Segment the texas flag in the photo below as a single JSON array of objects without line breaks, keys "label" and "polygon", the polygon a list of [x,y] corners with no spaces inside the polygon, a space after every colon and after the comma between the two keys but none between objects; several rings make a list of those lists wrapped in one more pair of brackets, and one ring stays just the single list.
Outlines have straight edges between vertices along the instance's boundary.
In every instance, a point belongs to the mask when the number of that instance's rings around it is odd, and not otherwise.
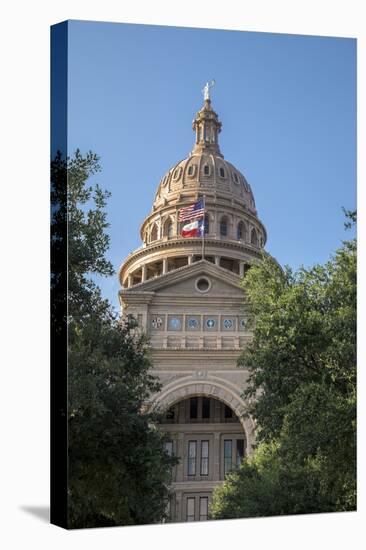
[{"label": "texas flag", "polygon": [[199,220],[196,220],[183,226],[181,230],[181,236],[184,237],[199,237],[203,236],[204,230],[204,223],[203,219]]}]

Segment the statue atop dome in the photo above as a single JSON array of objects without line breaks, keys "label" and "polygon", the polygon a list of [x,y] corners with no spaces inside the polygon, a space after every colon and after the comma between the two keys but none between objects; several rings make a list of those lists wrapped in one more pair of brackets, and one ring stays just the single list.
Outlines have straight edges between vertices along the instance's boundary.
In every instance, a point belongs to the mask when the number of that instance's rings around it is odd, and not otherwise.
[{"label": "statue atop dome", "polygon": [[202,91],[204,96],[204,100],[210,100],[210,89],[215,85],[215,81],[213,78],[210,82],[206,82],[206,83]]}]

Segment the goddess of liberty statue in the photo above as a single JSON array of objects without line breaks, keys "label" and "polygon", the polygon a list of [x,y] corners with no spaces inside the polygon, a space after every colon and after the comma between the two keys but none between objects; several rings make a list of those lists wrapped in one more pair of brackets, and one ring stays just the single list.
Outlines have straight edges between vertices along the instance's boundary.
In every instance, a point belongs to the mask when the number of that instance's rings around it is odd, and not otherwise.
[{"label": "goddess of liberty statue", "polygon": [[204,96],[204,100],[210,100],[210,90],[215,84],[215,80],[211,80],[210,82],[206,82],[206,83],[203,90],[202,91]]}]

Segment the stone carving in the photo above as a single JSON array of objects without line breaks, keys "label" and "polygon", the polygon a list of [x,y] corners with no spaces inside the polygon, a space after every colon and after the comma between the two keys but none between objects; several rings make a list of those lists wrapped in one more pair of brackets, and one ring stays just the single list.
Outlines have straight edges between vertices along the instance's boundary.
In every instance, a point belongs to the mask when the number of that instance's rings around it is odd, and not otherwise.
[{"label": "stone carving", "polygon": [[206,82],[206,83],[202,91],[204,96],[204,100],[210,100],[210,89],[215,85],[215,81],[213,78],[210,82]]}]

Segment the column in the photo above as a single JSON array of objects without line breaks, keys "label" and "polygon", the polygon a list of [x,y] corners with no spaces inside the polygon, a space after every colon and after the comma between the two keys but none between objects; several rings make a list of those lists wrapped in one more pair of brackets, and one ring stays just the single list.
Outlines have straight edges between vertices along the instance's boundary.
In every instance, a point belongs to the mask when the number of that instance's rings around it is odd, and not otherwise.
[{"label": "column", "polygon": [[215,221],[216,231],[216,238],[220,239],[221,238],[220,231],[220,217],[222,216],[222,212],[219,216],[217,213]]},{"label": "column", "polygon": [[147,271],[147,267],[145,263],[142,267],[142,282],[145,282],[146,280]]},{"label": "column", "polygon": [[188,255],[188,265],[191,265],[193,262],[193,255]]},{"label": "column", "polygon": [[215,258],[215,265],[219,266],[220,264],[220,259],[221,257],[216,255]]},{"label": "column", "polygon": [[240,261],[242,262],[239,263],[239,274],[241,278],[243,278],[245,273],[245,262]]},{"label": "column", "polygon": [[128,275],[127,282],[127,286],[129,289],[132,285],[132,275]]},{"label": "column", "polygon": [[163,274],[166,274],[168,270],[168,260],[167,258],[163,258]]},{"label": "column", "polygon": [[178,230],[179,226],[178,217],[178,209],[176,208],[175,214],[174,227],[175,237],[178,237]]}]

